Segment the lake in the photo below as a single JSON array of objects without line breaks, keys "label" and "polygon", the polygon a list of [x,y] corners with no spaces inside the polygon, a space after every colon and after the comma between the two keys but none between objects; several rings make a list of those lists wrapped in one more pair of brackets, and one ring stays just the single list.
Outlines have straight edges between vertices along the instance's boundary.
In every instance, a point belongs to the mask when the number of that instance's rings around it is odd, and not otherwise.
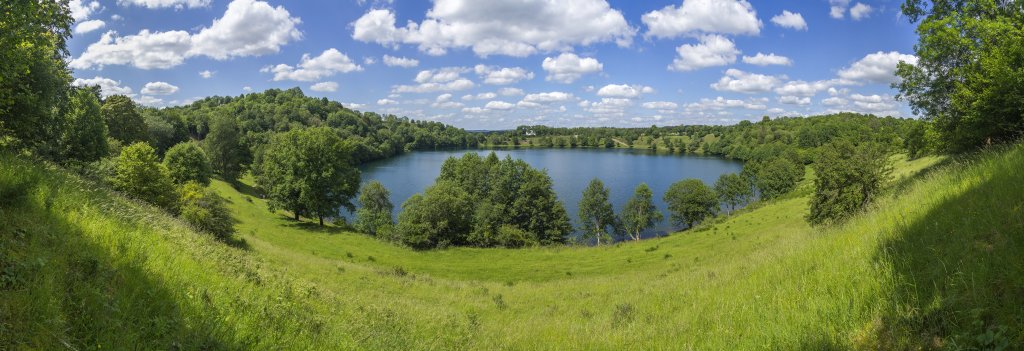
[{"label": "lake", "polygon": [[396,216],[405,200],[433,184],[440,171],[443,162],[450,157],[460,157],[467,152],[475,152],[485,156],[493,151],[503,160],[507,155],[525,161],[535,168],[546,170],[553,182],[553,187],[575,226],[579,202],[584,189],[592,178],[600,178],[610,191],[610,197],[616,212],[620,211],[632,195],[636,186],[642,182],[647,183],[653,191],[656,205],[665,216],[665,220],[643,235],[649,237],[663,234],[678,229],[669,225],[667,207],[661,199],[664,193],[673,182],[688,178],[699,178],[711,187],[721,174],[741,172],[742,162],[722,158],[687,155],[658,154],[645,150],[605,149],[500,149],[494,150],[420,151],[362,165],[362,182],[379,181],[391,192],[391,200],[395,207]]}]

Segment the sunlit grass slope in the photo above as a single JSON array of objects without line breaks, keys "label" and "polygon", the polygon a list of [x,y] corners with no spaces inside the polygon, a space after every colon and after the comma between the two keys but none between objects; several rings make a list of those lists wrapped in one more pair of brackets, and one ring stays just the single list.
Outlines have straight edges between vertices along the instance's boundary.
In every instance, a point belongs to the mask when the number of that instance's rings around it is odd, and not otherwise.
[{"label": "sunlit grass slope", "polygon": [[1024,307],[1024,146],[939,165],[935,158],[898,162],[895,192],[843,226],[811,229],[804,221],[809,183],[789,198],[742,212],[699,230],[646,241],[595,248],[461,249],[417,252],[361,235],[289,220],[284,214],[271,214],[253,192],[217,182],[213,186],[229,199],[243,244],[237,248],[213,240],[156,211],[121,198],[61,172],[7,156],[0,162],[0,349],[7,346],[37,348],[175,348],[400,349],[874,349],[955,348],[1022,344]]}]

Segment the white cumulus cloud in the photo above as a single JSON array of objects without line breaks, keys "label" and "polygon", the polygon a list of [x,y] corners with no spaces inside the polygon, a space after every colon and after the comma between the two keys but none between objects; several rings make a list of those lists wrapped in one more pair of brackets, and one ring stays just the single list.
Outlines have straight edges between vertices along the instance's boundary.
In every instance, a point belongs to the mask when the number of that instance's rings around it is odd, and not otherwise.
[{"label": "white cumulus cloud", "polygon": [[806,22],[800,13],[795,13],[785,10],[781,14],[774,16],[770,21],[781,27],[786,28],[797,30],[807,30],[808,27]]},{"label": "white cumulus cloud", "polygon": [[582,58],[572,53],[563,53],[556,57],[548,57],[543,60],[542,68],[549,73],[546,80],[568,84],[580,79],[583,75],[601,72],[604,66],[596,58]]},{"label": "white cumulus cloud", "polygon": [[72,85],[80,87],[85,86],[99,86],[101,89],[101,95],[105,98],[114,95],[119,95],[134,96],[132,87],[122,86],[120,81],[115,81],[115,80],[99,76],[95,76],[94,78],[85,79],[79,78],[75,79],[72,83]]},{"label": "white cumulus cloud", "polygon": [[213,21],[212,25],[201,29],[195,35],[181,30],[156,32],[145,29],[134,35],[120,36],[114,31],[106,32],[99,41],[88,46],[80,56],[71,61],[70,67],[76,69],[101,68],[106,65],[129,65],[143,69],[165,69],[180,65],[189,57],[204,56],[223,61],[233,57],[256,56],[279,52],[282,46],[301,38],[301,34],[296,27],[302,20],[292,16],[282,6],[274,7],[263,1],[247,0],[233,0],[222,17]]},{"label": "white cumulus cloud", "polygon": [[501,111],[510,110],[515,107],[515,104],[503,101],[489,101],[484,107],[485,109],[490,110],[497,110]]},{"label": "white cumulus cloud", "polygon": [[74,34],[83,34],[98,30],[105,27],[106,23],[101,20],[86,20],[78,23],[74,28]]},{"label": "white cumulus cloud", "polygon": [[888,84],[899,80],[895,75],[897,64],[901,61],[911,64],[916,64],[918,59],[916,56],[904,54],[895,51],[887,52],[880,51],[875,53],[869,54],[849,67],[843,69],[838,72],[840,78],[849,80],[884,84]]},{"label": "white cumulus cloud", "polygon": [[308,54],[304,54],[299,64],[295,67],[285,64],[279,64],[275,66],[265,67],[260,71],[274,73],[274,81],[290,80],[301,81],[313,81],[332,76],[338,73],[346,73],[363,70],[363,68],[351,60],[348,56],[333,48],[324,51],[318,57],[312,57]]},{"label": "white cumulus cloud", "polygon": [[383,60],[384,64],[390,67],[397,67],[410,68],[419,66],[419,61],[415,59],[402,57],[395,57],[388,55],[384,55]]},{"label": "white cumulus cloud", "polygon": [[516,83],[525,80],[530,80],[534,78],[534,73],[531,72],[519,67],[507,67],[503,68],[499,67],[487,66],[481,64],[474,67],[474,71],[483,78],[485,84],[496,85],[507,85]]},{"label": "white cumulus cloud", "polygon": [[728,69],[725,74],[718,82],[711,84],[712,88],[719,91],[724,91],[753,94],[754,93],[762,93],[771,91],[781,80],[777,77],[760,74],[749,73],[736,69]]},{"label": "white cumulus cloud", "polygon": [[740,52],[732,41],[720,35],[706,35],[701,38],[699,44],[685,44],[680,46],[676,49],[678,56],[669,67],[669,70],[678,71],[688,71],[717,66],[722,66],[730,64],[736,61],[737,56]]},{"label": "white cumulus cloud", "polygon": [[321,92],[336,92],[339,86],[337,82],[327,81],[329,82],[321,82],[311,85],[310,89],[314,91]]},{"label": "white cumulus cloud", "polygon": [[393,87],[392,91],[395,93],[424,93],[447,92],[466,90],[475,87],[474,83],[468,79],[461,77],[462,74],[471,71],[467,68],[463,67],[448,67],[432,70],[424,70],[419,72],[414,79],[417,85],[398,85]]},{"label": "white cumulus cloud", "polygon": [[650,12],[642,15],[642,22],[649,28],[645,35],[649,37],[672,38],[683,35],[692,36],[704,34],[758,35],[763,24],[757,17],[756,12],[751,4],[744,0],[684,0],[680,6],[670,5],[660,10]]},{"label": "white cumulus cloud", "polygon": [[864,4],[859,2],[849,9],[850,15],[852,19],[857,20],[868,18],[873,11],[873,8],[869,5]]},{"label": "white cumulus cloud", "polygon": [[162,81],[158,81],[156,82],[152,82],[146,83],[141,91],[142,94],[149,95],[170,95],[176,93],[179,89],[178,87]]},{"label": "white cumulus cloud", "polygon": [[513,0],[436,0],[421,23],[409,22],[403,27],[397,26],[395,13],[387,9],[372,9],[352,23],[354,39],[393,47],[399,44],[417,45],[420,50],[431,55],[443,55],[450,49],[471,48],[478,56],[501,55],[523,57],[539,52],[547,52],[567,49],[573,46],[613,41],[622,46],[629,46],[637,30],[629,25],[620,11],[614,9],[604,0],[525,1]]},{"label": "white cumulus cloud", "polygon": [[630,99],[638,97],[642,94],[654,92],[653,88],[646,86],[618,84],[610,84],[601,88],[597,91],[597,95],[602,97],[619,98],[625,98]]},{"label": "white cumulus cloud", "polygon": [[754,56],[743,56],[742,60],[744,63],[756,65],[760,66],[777,65],[789,66],[792,65],[792,61],[788,57],[777,55],[773,53],[765,54],[759,52]]},{"label": "white cumulus cloud", "polygon": [[140,6],[152,9],[167,8],[182,8],[186,7],[191,8],[206,7],[210,5],[211,0],[117,0],[118,4],[123,6],[128,5]]}]

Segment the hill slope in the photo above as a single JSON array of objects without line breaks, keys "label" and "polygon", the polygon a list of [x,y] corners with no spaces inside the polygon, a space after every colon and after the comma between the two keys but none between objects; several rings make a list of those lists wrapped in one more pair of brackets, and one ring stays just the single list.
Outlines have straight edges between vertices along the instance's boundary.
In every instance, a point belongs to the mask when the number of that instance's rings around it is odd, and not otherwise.
[{"label": "hill slope", "polygon": [[467,249],[415,252],[360,235],[316,228],[267,213],[262,201],[216,182],[215,187],[230,200],[244,244],[234,248],[197,233],[156,210],[118,197],[66,173],[4,155],[0,164],[0,347],[99,349],[138,344],[140,348],[437,349],[630,349],[954,348],[1024,343],[1024,261],[1020,257],[1024,236],[1024,146],[935,168],[933,158],[900,164],[899,173],[905,175],[894,194],[845,225],[821,230],[808,227],[803,220],[808,199],[798,195],[733,216],[703,231],[601,248]]}]

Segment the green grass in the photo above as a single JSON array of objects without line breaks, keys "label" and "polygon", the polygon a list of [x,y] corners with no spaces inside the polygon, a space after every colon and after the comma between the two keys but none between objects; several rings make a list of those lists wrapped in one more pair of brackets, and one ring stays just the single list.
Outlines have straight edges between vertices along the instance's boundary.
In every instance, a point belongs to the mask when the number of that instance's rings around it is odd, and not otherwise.
[{"label": "green grass", "polygon": [[242,245],[230,246],[197,233],[159,211],[122,198],[62,172],[8,156],[0,156],[0,348],[79,349],[142,348],[418,349],[878,349],[981,348],[989,339],[1014,345],[1024,344],[1024,183],[1024,145],[946,163],[934,158],[898,162],[894,193],[843,226],[811,229],[804,221],[810,175],[796,195],[740,213],[697,230],[656,239],[595,248],[575,247],[513,250],[464,248],[421,252],[394,246],[366,236],[289,220],[284,213],[274,214],[246,187],[240,192],[219,181],[212,186],[230,200]]}]

